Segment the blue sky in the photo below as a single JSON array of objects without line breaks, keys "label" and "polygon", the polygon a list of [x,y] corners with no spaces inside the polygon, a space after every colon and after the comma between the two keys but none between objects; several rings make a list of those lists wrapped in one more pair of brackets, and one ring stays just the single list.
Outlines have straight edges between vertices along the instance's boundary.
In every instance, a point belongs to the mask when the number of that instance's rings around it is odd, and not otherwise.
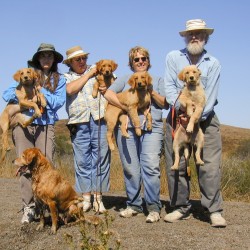
[{"label": "blue sky", "polygon": [[[0,27],[1,32],[0,67],[0,91],[1,97],[3,92],[13,80],[12,76],[19,69],[26,66],[26,61],[30,59],[42,42],[54,44],[57,50],[65,56],[67,48],[77,45],[82,46],[84,50],[90,53],[88,63],[92,64],[103,58],[115,60],[119,66],[115,73],[118,77],[130,72],[128,64],[128,50],[138,44],[150,50],[152,67],[149,72],[154,75],[164,76],[165,55],[173,49],[180,49],[184,47],[184,42],[178,32],[185,29],[186,20],[198,18],[204,19],[208,27],[216,29],[206,47],[211,54],[218,58],[222,65],[221,83],[219,93],[219,103],[215,109],[222,124],[245,128],[250,128],[249,101],[250,84],[248,74],[250,70],[249,56],[250,32],[250,16],[249,12],[250,4],[249,0],[231,1],[219,1],[212,0],[208,1],[154,0],[95,0],[91,1],[81,0],[62,1],[58,0],[2,0],[1,4]],[[66,119],[67,115],[64,106],[59,112],[60,119]],[[66,72],[68,68],[61,64],[59,68],[61,73]],[[6,104],[0,97],[0,109],[1,112]]]}]

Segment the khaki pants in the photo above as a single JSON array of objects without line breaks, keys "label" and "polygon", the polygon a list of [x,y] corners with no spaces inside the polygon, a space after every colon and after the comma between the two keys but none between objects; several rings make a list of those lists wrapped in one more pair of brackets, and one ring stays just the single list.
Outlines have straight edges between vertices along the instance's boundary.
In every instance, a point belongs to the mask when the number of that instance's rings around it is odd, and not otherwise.
[{"label": "khaki pants", "polygon": [[[54,125],[49,125],[45,126],[39,125],[31,125],[26,128],[22,128],[21,126],[17,126],[13,129],[12,138],[16,149],[16,153],[19,158],[25,149],[34,147],[39,148],[46,157],[53,163],[53,157],[55,149],[55,142]],[[30,173],[25,173],[20,176],[21,194],[22,200],[25,206],[30,205],[28,206],[33,206],[34,204],[33,194],[31,184],[31,177]]]},{"label": "khaki pants", "polygon": [[[211,213],[214,212],[222,212],[222,197],[220,189],[221,173],[220,169],[221,163],[221,153],[222,147],[220,129],[220,124],[218,118],[213,111],[206,120],[201,123],[201,127],[205,136],[205,139],[202,157],[204,162],[204,166],[197,166],[198,181],[199,183],[201,194],[201,205]],[[186,173],[186,166],[184,156],[182,156],[179,166],[179,171],[174,171],[170,169],[173,163],[172,134],[171,136],[172,129],[171,124],[171,112],[170,112],[167,119],[166,129],[165,144],[166,165],[170,200],[170,205],[173,206],[181,212],[184,213],[188,212],[191,206],[189,199],[190,193],[190,180]]]}]

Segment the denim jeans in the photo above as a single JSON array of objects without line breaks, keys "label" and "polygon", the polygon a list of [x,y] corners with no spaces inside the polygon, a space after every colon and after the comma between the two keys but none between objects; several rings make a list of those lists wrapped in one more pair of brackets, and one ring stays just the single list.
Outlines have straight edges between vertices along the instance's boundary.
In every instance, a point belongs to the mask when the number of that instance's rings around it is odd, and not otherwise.
[{"label": "denim jeans", "polygon": [[142,131],[141,137],[138,137],[135,133],[134,127],[128,129],[129,138],[122,137],[119,128],[116,132],[117,145],[118,147],[123,167],[127,197],[127,206],[132,208],[138,212],[142,212],[142,198],[140,193],[141,189],[141,185],[143,182],[144,190],[144,198],[146,203],[147,209],[149,212],[153,211],[160,212],[161,207],[160,196],[160,168],[159,166],[160,156],[163,140],[163,132],[162,127],[155,129],[154,126],[152,132]]},{"label": "denim jeans", "polygon": [[77,192],[81,193],[85,193],[93,191],[104,192],[109,190],[110,164],[110,151],[106,139],[106,126],[104,120],[105,119],[101,119],[99,125],[99,121],[94,121],[91,115],[89,122],[79,123],[81,124],[76,124],[76,134],[71,136],[72,144],[73,144],[74,158],[75,176],[76,182],[75,186]]}]

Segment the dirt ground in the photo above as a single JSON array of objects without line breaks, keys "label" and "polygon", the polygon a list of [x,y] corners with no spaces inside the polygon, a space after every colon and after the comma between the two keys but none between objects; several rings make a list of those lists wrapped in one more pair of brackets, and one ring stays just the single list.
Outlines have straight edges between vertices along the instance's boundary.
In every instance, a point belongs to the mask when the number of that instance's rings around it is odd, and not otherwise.
[{"label": "dirt ground", "polygon": [[[170,224],[163,221],[164,216],[169,209],[166,197],[162,197],[163,208],[161,214],[161,221],[151,224],[145,222],[145,215],[141,215],[126,219],[119,217],[119,210],[124,208],[126,199],[124,192],[118,194],[110,193],[104,197],[104,203],[109,210],[109,213],[115,218],[110,227],[119,235],[121,242],[121,249],[220,249],[250,249],[250,204],[239,202],[224,202],[224,215],[229,225],[225,228],[212,228],[209,223],[208,217],[203,214],[199,201],[193,201],[192,216],[189,220],[185,220]],[[64,225],[59,228],[56,235],[50,235],[49,225],[41,232],[36,231],[37,221],[27,225],[21,225],[20,220],[23,213],[18,213],[21,207],[18,179],[0,179],[0,249],[28,249],[33,250],[52,249],[80,249],[81,234],[79,225],[66,226]],[[75,244],[75,248],[66,242],[66,234],[72,236]],[[92,210],[89,214],[93,214]],[[103,214],[99,217],[103,218]]]}]

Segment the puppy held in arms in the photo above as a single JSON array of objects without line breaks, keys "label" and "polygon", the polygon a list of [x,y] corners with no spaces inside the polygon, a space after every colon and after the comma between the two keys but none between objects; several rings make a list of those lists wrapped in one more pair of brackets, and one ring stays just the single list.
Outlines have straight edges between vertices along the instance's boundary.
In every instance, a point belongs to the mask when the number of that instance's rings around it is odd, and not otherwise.
[{"label": "puppy held in arms", "polygon": [[191,65],[186,67],[179,73],[178,78],[184,82],[184,86],[179,97],[181,109],[186,110],[184,115],[188,121],[187,127],[183,122],[181,117],[177,118],[177,124],[174,136],[173,148],[175,159],[173,166],[170,168],[173,170],[178,170],[179,166],[180,156],[180,151],[184,148],[184,154],[187,164],[190,157],[190,147],[195,145],[196,149],[195,154],[195,158],[196,164],[201,165],[205,165],[201,158],[201,152],[204,145],[204,135],[200,127],[199,123],[206,101],[205,92],[201,84],[200,80],[201,72],[195,65]]},{"label": "puppy held in arms", "polygon": [[109,60],[105,59],[97,62],[96,65],[97,70],[96,81],[93,87],[93,91],[92,94],[93,98],[96,98],[98,94],[99,87],[105,87],[107,88],[114,82],[115,78],[113,74],[113,72],[117,69],[118,65],[112,60]]},{"label": "puppy held in arms", "polygon": [[44,208],[46,204],[49,208],[52,220],[51,233],[55,234],[58,227],[59,213],[63,213],[65,216],[67,222],[70,217],[76,217],[80,218],[80,213],[82,205],[82,200],[77,194],[69,182],[62,177],[58,171],[51,164],[48,160],[42,153],[39,149],[35,148],[29,148],[24,151],[21,156],[14,161],[14,163],[18,168],[17,172],[26,172],[28,169],[31,173],[32,177],[32,188],[36,204],[39,209],[40,215],[40,223],[37,228],[37,230],[43,230],[45,223]]},{"label": "puppy held in arms", "polygon": [[[147,130],[152,131],[152,118],[150,110],[151,97],[148,90],[152,88],[152,79],[148,72],[136,72],[129,79],[128,83],[131,87],[127,90],[123,92],[117,93],[117,97],[122,105],[126,106],[128,115],[130,118],[135,129],[136,134],[141,137],[141,127],[140,120],[138,115],[138,111],[145,115],[147,123]],[[105,114],[105,119],[107,123],[107,139],[110,149],[114,151],[114,144],[112,139],[112,135],[115,127],[119,117],[121,131],[122,135],[127,138],[129,137],[126,126],[127,122],[127,115],[123,110],[118,107],[108,103],[107,108]]]},{"label": "puppy held in arms", "polygon": [[[16,96],[18,100],[18,104],[8,104],[3,111],[0,117],[0,127],[2,131],[2,152],[1,161],[5,160],[6,153],[10,148],[8,141],[8,130],[14,127],[19,124],[23,127],[26,127],[32,123],[34,119],[42,116],[41,108],[46,108],[46,100],[43,94],[38,89],[40,77],[38,73],[34,69],[28,68],[24,68],[19,70],[15,73],[13,77],[15,81],[19,83],[16,88]],[[33,109],[34,113],[32,117],[28,117],[20,112],[28,109]]]}]

